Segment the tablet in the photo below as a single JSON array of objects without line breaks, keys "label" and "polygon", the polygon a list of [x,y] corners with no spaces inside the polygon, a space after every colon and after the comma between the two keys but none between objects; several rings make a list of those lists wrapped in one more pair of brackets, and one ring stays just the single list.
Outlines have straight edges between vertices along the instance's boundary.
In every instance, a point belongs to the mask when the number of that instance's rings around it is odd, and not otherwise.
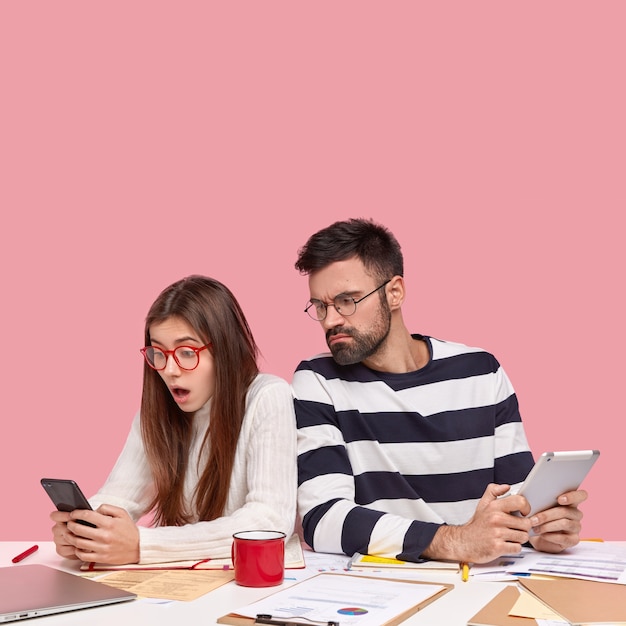
[{"label": "tablet", "polygon": [[568,451],[546,452],[541,455],[517,492],[528,500],[531,506],[529,516],[557,505],[557,497],[566,492],[576,490],[580,485],[601,453],[597,450],[581,450],[579,451]]}]

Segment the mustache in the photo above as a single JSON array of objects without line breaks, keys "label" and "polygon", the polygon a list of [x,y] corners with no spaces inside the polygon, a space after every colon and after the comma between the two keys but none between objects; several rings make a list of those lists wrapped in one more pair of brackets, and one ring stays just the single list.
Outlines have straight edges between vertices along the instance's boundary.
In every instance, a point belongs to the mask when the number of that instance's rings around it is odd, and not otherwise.
[{"label": "mustache", "polygon": [[339,334],[351,336],[354,336],[353,330],[348,328],[335,327],[330,329],[326,332],[326,338],[327,342],[332,336]]}]

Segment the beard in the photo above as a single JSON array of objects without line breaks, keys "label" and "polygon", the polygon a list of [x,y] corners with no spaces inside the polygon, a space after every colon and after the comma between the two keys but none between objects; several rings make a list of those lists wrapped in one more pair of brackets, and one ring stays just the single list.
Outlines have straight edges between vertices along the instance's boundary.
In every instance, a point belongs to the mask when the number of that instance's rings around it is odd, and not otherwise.
[{"label": "beard", "polygon": [[380,309],[372,328],[367,331],[360,331],[353,328],[335,327],[326,332],[327,344],[331,336],[338,334],[348,335],[353,338],[353,342],[348,343],[342,342],[328,345],[335,361],[340,365],[349,365],[361,362],[376,353],[384,343],[389,335],[391,323],[391,312],[386,300],[382,300]]}]

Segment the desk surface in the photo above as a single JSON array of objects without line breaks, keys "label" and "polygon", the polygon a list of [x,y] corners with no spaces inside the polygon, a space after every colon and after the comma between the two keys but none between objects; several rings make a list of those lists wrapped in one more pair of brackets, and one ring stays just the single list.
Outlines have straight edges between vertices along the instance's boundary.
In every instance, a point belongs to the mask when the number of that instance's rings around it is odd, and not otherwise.
[{"label": "desk surface", "polygon": [[[219,617],[294,583],[287,581],[281,586],[262,589],[238,587],[234,582],[228,583],[192,602],[174,602],[163,604],[156,604],[141,600],[98,608],[75,611],[37,619],[31,623],[43,626],[70,625],[89,623],[90,626],[111,625],[121,626],[141,624],[149,624],[153,626],[200,623],[207,626],[215,625]],[[415,579],[454,584],[454,589],[403,622],[407,626],[442,624],[449,626],[465,626],[471,617],[504,587],[504,582],[478,582],[471,579],[464,583],[457,572],[430,573],[420,572]],[[34,542],[0,542],[0,567],[19,567],[23,564],[39,563],[78,574],[78,563],[65,560],[57,556],[52,542],[38,542],[39,550],[19,564],[12,564],[11,559],[31,546]]]}]

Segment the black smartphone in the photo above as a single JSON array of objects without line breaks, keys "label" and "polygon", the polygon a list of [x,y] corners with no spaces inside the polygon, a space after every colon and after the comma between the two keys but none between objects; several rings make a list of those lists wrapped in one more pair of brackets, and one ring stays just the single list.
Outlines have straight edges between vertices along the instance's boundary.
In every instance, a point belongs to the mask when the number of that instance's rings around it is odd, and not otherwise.
[{"label": "black smartphone", "polygon": [[[40,482],[59,512],[60,511],[70,512],[76,509],[82,509],[93,510],[87,499],[75,481],[66,479],[61,479],[43,478]],[[82,520],[75,520],[79,523],[95,528],[95,525]]]}]

